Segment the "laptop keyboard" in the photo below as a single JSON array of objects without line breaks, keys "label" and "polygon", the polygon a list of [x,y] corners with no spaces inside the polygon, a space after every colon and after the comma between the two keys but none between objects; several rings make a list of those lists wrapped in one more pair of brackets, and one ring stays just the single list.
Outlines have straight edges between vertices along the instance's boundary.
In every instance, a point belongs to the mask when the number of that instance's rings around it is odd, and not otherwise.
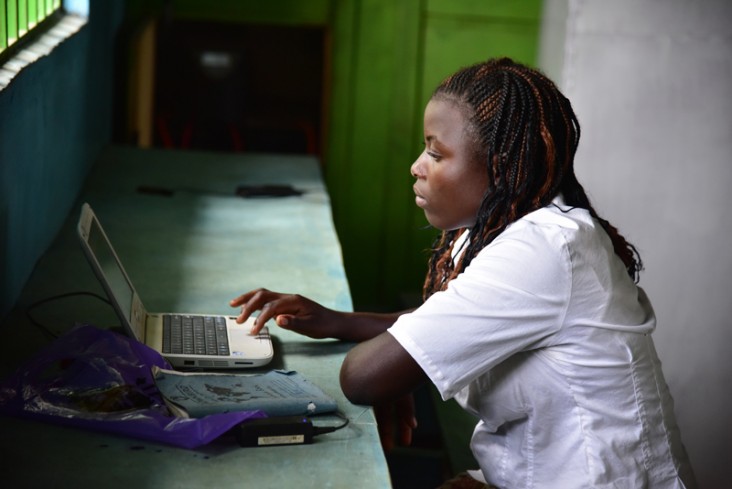
[{"label": "laptop keyboard", "polygon": [[225,317],[220,316],[163,315],[163,354],[183,354],[229,356],[229,351]]}]

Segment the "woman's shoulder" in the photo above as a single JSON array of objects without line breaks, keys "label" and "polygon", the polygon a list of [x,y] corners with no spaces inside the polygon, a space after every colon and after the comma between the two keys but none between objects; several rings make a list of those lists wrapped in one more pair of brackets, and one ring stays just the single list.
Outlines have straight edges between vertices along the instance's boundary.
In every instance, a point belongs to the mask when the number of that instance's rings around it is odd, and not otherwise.
[{"label": "woman's shoulder", "polygon": [[594,221],[587,209],[569,206],[566,204],[561,196],[557,196],[549,205],[532,212],[519,219],[515,224],[519,224],[550,227],[554,227],[571,231],[577,231],[584,227],[594,227]]},{"label": "woman's shoulder", "polygon": [[577,263],[574,258],[589,253],[593,254],[606,247],[594,221],[585,209],[565,207],[560,200],[527,215],[512,224],[492,242],[477,254],[466,271],[486,275],[510,277],[512,281],[518,280],[534,283],[545,283],[549,288],[564,283],[569,284],[576,270]]},{"label": "woman's shoulder", "polygon": [[561,251],[566,248],[573,249],[587,245],[596,246],[602,239],[604,232],[599,224],[593,219],[588,210],[582,208],[566,206],[561,199],[557,198],[549,205],[528,214],[511,224],[492,244],[499,246],[511,243],[524,242],[533,243],[538,247],[548,246],[555,251]]},{"label": "woman's shoulder", "polygon": [[547,206],[527,214],[511,224],[497,237],[493,244],[497,245],[519,241],[527,241],[531,242],[538,241],[540,245],[546,244],[546,241],[559,245],[567,241],[572,241],[574,235],[590,230],[595,227],[593,221],[586,209],[574,208],[558,205],[556,201]]}]

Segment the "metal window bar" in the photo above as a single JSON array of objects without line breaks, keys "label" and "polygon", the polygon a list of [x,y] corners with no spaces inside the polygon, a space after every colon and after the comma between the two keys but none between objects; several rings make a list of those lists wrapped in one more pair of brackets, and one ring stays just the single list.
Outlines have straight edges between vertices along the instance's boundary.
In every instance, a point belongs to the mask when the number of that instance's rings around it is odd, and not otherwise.
[{"label": "metal window bar", "polygon": [[28,36],[47,19],[62,11],[62,0],[0,0],[0,60],[5,58],[6,51],[20,41]]}]

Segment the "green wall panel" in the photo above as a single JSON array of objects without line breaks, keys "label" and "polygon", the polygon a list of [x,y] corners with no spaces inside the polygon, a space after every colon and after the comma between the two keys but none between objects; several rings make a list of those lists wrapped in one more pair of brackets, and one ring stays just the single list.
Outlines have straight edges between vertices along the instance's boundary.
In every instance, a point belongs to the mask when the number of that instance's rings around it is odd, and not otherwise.
[{"label": "green wall panel", "polygon": [[268,23],[275,24],[303,24],[324,25],[330,21],[331,0],[217,0],[213,2],[204,2],[200,0],[172,0],[171,5],[175,16],[183,18],[193,18],[201,20],[229,22]]},{"label": "green wall panel", "polygon": [[490,17],[501,18],[505,20],[520,19],[536,22],[540,19],[542,0],[426,0],[426,10],[429,15],[456,15],[473,17]]},{"label": "green wall panel", "polygon": [[415,136],[414,130],[419,40],[419,2],[392,2],[388,0],[365,0],[360,2],[337,2],[333,38],[334,51],[332,112],[329,150],[326,156],[326,175],[333,202],[336,224],[343,247],[344,258],[353,296],[360,298],[359,306],[377,308],[386,307],[384,297],[394,297],[403,286],[400,273],[393,273],[387,281],[385,276],[404,267],[404,246],[405,228],[410,220],[411,187],[409,169],[414,158]]},{"label": "green wall panel", "polygon": [[532,64],[535,62],[537,50],[538,26],[535,22],[503,22],[499,19],[478,18],[474,19],[446,17],[431,17],[425,31],[425,55],[422,100],[426,101],[434,88],[442,79],[462,67],[493,57],[506,56]]}]

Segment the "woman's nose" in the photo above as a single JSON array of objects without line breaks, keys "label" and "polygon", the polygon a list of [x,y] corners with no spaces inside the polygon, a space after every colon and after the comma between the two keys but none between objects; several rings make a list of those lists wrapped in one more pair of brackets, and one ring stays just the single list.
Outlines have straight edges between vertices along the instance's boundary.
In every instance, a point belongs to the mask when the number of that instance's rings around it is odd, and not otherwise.
[{"label": "woman's nose", "polygon": [[412,163],[410,171],[411,171],[411,175],[416,178],[420,178],[423,174],[421,162],[421,160],[424,154],[424,152],[420,154],[420,156]]}]

